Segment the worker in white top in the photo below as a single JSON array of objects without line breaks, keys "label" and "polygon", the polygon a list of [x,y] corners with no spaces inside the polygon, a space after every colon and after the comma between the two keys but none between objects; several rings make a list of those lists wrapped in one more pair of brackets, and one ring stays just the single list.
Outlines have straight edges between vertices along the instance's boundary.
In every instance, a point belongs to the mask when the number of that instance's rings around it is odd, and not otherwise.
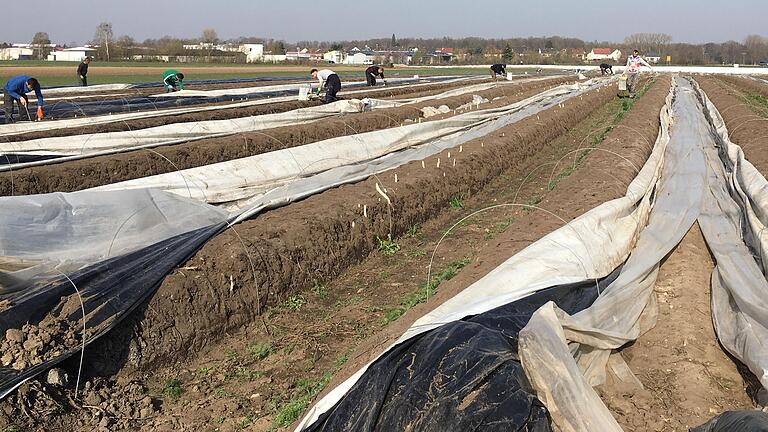
[{"label": "worker in white top", "polygon": [[337,100],[336,94],[341,90],[341,82],[339,77],[336,73],[329,69],[318,70],[313,68],[311,71],[311,76],[319,81],[318,94],[320,93],[321,89],[325,88],[325,92],[324,103],[331,103]]},{"label": "worker in white top", "polygon": [[635,97],[635,93],[637,81],[641,68],[644,65],[653,71],[653,68],[639,54],[639,52],[636,48],[628,58],[625,70],[627,74],[627,87],[631,99]]}]

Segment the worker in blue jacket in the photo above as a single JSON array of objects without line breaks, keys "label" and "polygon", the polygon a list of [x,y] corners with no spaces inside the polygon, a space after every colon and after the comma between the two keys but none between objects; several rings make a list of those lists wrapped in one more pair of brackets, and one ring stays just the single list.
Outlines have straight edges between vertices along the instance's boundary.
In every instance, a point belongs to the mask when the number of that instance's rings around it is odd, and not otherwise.
[{"label": "worker in blue jacket", "polygon": [[26,111],[29,117],[27,92],[34,91],[37,98],[38,111],[37,114],[38,120],[42,119],[42,113],[43,99],[40,85],[37,79],[30,76],[23,75],[10,78],[6,83],[4,87],[4,101],[5,123],[13,123],[13,103],[16,102],[19,108],[19,114],[21,118],[22,106]]}]

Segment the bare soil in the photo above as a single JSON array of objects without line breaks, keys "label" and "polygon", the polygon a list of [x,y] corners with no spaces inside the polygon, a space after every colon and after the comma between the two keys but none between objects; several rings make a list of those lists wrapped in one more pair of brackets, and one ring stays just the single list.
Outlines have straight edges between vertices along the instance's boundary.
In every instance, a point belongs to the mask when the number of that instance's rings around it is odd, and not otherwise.
[{"label": "bare soil", "polygon": [[764,150],[768,145],[768,105],[762,105],[747,98],[753,90],[749,87],[738,85],[725,81],[720,77],[697,77],[696,80],[720,112],[728,127],[730,138],[733,142],[741,146],[747,159],[764,175],[768,174],[768,152]]},{"label": "bare soil", "polygon": [[656,326],[637,340],[634,344],[620,351],[630,368],[643,384],[644,388],[612,383],[600,387],[600,394],[625,431],[683,431],[702,424],[717,415],[729,410],[752,409],[754,405],[747,392],[750,384],[739,372],[739,363],[730,357],[719,345],[712,323],[710,304],[710,278],[714,263],[697,223],[662,264],[655,289],[659,313]]},{"label": "bare soil", "polygon": [[717,80],[722,83],[726,83],[736,87],[742,91],[757,94],[768,97],[768,84],[762,83],[745,77],[725,75],[719,75],[718,77],[710,77]]},{"label": "bare soil", "polygon": [[[306,124],[289,126],[254,132],[247,132],[225,137],[200,140],[178,145],[158,147],[150,151],[143,150],[23,169],[0,173],[0,196],[35,194],[54,192],[69,192],[159,174],[240,158],[301,145],[334,137],[377,130],[401,125],[406,120],[410,121],[420,118],[420,109],[426,105],[444,104],[454,108],[471,101],[472,95],[468,94],[404,107],[377,110],[372,112],[342,115]],[[487,98],[505,97],[496,104],[509,103],[523,99],[561,82],[559,79],[526,83],[518,86],[506,86],[477,93]]]}]

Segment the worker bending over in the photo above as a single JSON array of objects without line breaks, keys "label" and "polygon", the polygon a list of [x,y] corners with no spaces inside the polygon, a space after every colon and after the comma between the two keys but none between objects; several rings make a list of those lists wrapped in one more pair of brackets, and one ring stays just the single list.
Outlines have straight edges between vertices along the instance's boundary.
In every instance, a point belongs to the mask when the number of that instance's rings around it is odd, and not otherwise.
[{"label": "worker bending over", "polygon": [[37,119],[41,120],[43,116],[43,98],[40,85],[37,79],[30,76],[23,75],[10,78],[4,86],[4,104],[5,120],[6,124],[13,123],[13,105],[15,101],[18,106],[20,119],[23,106],[27,116],[31,121],[31,117],[28,110],[28,99],[26,93],[30,91],[34,91],[37,98]]},{"label": "worker bending over", "polygon": [[498,75],[505,76],[506,76],[506,64],[493,64],[490,68],[492,78],[494,81],[496,80]]},{"label": "worker bending over", "polygon": [[183,89],[183,84],[184,74],[173,70],[168,70],[163,73],[163,82],[167,92],[175,92]]},{"label": "worker bending over", "polygon": [[90,61],[90,57],[86,56],[81,62],[78,67],[77,70],[78,79],[82,87],[83,86],[87,86],[87,78],[88,68]]},{"label": "worker bending over", "polygon": [[601,73],[602,75],[606,75],[608,74],[613,75],[612,65],[605,63],[601,63],[600,66]]},{"label": "worker bending over", "polygon": [[367,67],[366,71],[366,78],[368,86],[376,86],[376,78],[379,77],[383,80],[385,86],[386,84],[386,80],[384,76],[384,68],[381,66],[374,66]]},{"label": "worker bending over", "polygon": [[632,55],[628,56],[626,67],[627,79],[627,88],[631,99],[635,97],[636,86],[638,78],[642,65],[644,65],[653,71],[653,68],[639,55],[639,51],[635,48]]},{"label": "worker bending over", "polygon": [[324,103],[331,103],[338,100],[336,96],[341,89],[341,82],[339,77],[336,73],[329,69],[318,70],[313,68],[311,71],[311,76],[319,81],[319,86],[317,90],[318,95],[324,87],[325,91]]}]

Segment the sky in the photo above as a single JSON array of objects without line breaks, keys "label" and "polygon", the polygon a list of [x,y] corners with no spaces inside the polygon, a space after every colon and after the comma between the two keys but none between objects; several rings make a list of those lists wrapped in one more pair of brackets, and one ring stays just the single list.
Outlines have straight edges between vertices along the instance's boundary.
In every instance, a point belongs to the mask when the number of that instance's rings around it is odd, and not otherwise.
[{"label": "sky", "polygon": [[418,0],[355,1],[257,0],[37,0],[23,7],[33,13],[4,21],[0,29],[0,41],[16,43],[29,42],[36,31],[46,31],[55,43],[84,43],[91,40],[99,22],[112,22],[115,37],[128,34],[138,41],[166,36],[185,38],[200,37],[204,28],[214,28],[222,39],[251,36],[281,39],[291,42],[306,40],[327,41],[389,37],[394,33],[399,37],[459,37],[472,36],[500,38],[557,35],[592,40],[621,42],[626,35],[640,32],[669,33],[675,42],[718,42],[743,39],[750,34],[768,35],[765,22],[768,12],[767,0],[731,0],[724,2],[709,0],[493,0]]}]

